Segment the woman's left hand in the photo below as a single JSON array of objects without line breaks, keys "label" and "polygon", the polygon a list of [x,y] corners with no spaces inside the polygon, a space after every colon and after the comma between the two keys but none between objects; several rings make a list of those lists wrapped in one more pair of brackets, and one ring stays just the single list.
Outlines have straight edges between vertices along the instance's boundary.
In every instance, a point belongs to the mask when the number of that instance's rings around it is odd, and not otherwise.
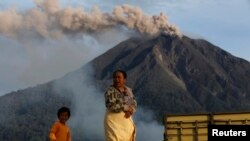
[{"label": "woman's left hand", "polygon": [[128,111],[126,111],[125,114],[125,118],[129,118],[132,114],[132,112]]}]

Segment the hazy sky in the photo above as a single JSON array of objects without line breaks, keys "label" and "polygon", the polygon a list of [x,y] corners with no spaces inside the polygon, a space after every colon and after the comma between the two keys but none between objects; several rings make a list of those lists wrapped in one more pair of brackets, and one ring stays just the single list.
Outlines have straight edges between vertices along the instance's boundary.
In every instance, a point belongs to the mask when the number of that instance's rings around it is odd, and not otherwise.
[{"label": "hazy sky", "polygon": [[[81,36],[73,37],[69,36],[58,39],[50,38],[42,38],[29,29],[24,29],[15,33],[11,29],[20,27],[19,21],[24,21],[18,13],[24,13],[32,8],[37,8],[33,1],[40,3],[44,0],[0,0],[0,18],[1,22],[0,31],[0,95],[17,90],[43,83],[61,77],[71,71],[78,69],[84,64],[113,46],[129,37],[126,33],[121,33],[113,29],[109,31],[101,32],[95,35],[82,33]],[[69,7],[85,9],[83,11],[90,11],[93,6],[98,6],[102,12],[112,13],[113,8],[120,5],[127,4],[135,6],[141,9],[146,15],[159,15],[161,12],[167,16],[170,23],[178,27],[183,34],[193,38],[202,38],[223,49],[236,56],[250,61],[250,8],[250,0],[211,0],[207,1],[203,0],[104,0],[60,0],[61,7]],[[54,36],[60,35],[61,31],[54,30],[52,25],[49,29],[52,33],[43,30],[37,29],[43,36],[49,35]],[[41,20],[37,22],[32,22],[32,16],[27,18],[31,21],[29,27],[37,25],[43,27],[38,23],[46,23],[46,20]],[[36,13],[37,15],[42,17],[42,14]],[[18,34],[18,36],[13,36],[13,34]]]}]

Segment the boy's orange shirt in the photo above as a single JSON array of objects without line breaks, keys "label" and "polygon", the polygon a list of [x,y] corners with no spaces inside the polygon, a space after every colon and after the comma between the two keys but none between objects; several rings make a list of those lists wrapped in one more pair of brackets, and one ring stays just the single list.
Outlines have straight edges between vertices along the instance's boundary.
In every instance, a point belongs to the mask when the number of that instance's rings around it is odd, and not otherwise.
[{"label": "boy's orange shirt", "polygon": [[69,127],[65,124],[63,124],[58,121],[54,123],[50,130],[50,134],[49,135],[50,141],[71,141],[70,131]]}]

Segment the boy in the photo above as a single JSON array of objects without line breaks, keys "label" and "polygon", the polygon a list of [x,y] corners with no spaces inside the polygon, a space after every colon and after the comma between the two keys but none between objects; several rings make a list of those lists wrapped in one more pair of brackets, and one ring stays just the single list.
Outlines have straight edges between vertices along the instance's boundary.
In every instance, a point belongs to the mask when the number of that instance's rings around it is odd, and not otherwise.
[{"label": "boy", "polygon": [[71,141],[70,130],[68,126],[66,125],[66,121],[69,119],[70,115],[70,109],[66,107],[61,107],[58,111],[57,113],[58,121],[55,122],[52,126],[50,130],[49,137],[50,141]]}]

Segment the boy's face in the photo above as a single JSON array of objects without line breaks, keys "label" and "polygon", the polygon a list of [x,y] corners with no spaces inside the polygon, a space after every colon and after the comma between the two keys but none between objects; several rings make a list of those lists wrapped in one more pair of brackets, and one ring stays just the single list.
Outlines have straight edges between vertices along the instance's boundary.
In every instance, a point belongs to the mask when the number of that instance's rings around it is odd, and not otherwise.
[{"label": "boy's face", "polygon": [[65,124],[66,122],[69,118],[68,112],[62,112],[61,114],[60,112],[59,118],[60,122]]}]

